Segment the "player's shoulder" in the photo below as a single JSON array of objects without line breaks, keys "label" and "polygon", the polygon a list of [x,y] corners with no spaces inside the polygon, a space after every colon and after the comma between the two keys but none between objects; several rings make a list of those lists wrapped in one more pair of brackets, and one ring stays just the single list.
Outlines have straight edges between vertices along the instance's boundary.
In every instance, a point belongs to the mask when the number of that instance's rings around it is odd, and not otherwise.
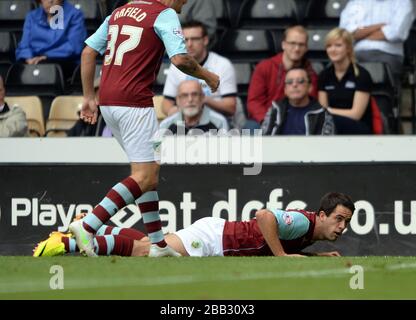
[{"label": "player's shoulder", "polygon": [[176,124],[177,122],[181,122],[182,120],[181,112],[177,112],[175,113],[161,121],[160,126],[159,124],[160,129],[168,129],[172,124]]},{"label": "player's shoulder", "polygon": [[213,51],[209,51],[209,54],[207,62],[209,62],[214,65],[216,64],[220,64],[221,66],[228,65],[232,65],[232,61],[227,58]]}]

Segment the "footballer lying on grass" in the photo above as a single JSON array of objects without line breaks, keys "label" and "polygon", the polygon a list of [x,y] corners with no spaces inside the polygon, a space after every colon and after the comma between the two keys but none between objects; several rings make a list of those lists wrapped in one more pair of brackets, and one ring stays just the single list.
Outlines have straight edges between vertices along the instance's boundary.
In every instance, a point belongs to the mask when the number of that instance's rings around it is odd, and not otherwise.
[{"label": "footballer lying on grass", "polygon": [[[326,194],[322,197],[319,210],[315,213],[302,210],[290,210],[262,209],[256,212],[255,217],[248,221],[240,221],[230,222],[220,218],[208,217],[200,219],[188,227],[171,234],[166,235],[167,244],[183,256],[201,257],[212,256],[295,256],[299,257],[307,255],[330,256],[341,256],[338,252],[323,252],[314,254],[301,252],[306,247],[312,245],[315,241],[324,240],[334,241],[343,233],[352,217],[355,207],[350,197],[341,193],[334,192]],[[132,228],[120,228],[103,225],[98,231],[94,240],[94,247],[97,255],[147,256],[150,249],[151,243],[144,233]],[[72,235],[54,231],[47,239],[39,243],[35,249],[33,257],[62,255],[79,251]]]}]

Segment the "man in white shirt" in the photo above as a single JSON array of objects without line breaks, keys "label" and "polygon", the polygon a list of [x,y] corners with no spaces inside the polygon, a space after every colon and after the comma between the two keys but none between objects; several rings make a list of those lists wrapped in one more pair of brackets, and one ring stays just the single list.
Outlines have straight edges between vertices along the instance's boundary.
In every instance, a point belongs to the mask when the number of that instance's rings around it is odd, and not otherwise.
[{"label": "man in white shirt", "polygon": [[[212,72],[218,74],[221,80],[218,90],[213,94],[206,85],[201,82],[205,96],[205,105],[227,117],[233,116],[236,110],[237,98],[237,90],[235,70],[232,64],[228,59],[208,50],[209,40],[206,28],[203,24],[197,21],[192,21],[182,25],[182,28],[188,53],[199,62],[200,65]],[[165,114],[169,116],[178,111],[175,101],[178,90],[179,84],[185,80],[194,79],[188,76],[171,64],[167,74],[166,82],[163,91],[164,99],[162,103],[162,108]]]},{"label": "man in white shirt", "polygon": [[166,129],[170,130],[172,134],[177,135],[198,135],[210,132],[210,130],[214,130],[214,133],[221,129],[225,131],[229,130],[227,119],[222,115],[204,106],[204,94],[200,82],[196,80],[186,80],[179,84],[176,100],[179,111],[165,119],[160,123],[160,127],[162,130]]},{"label": "man in white shirt", "polygon": [[411,0],[350,0],[342,12],[340,20],[340,27],[344,28],[353,34],[356,41],[355,51],[358,61],[365,62],[369,61],[384,62],[389,65],[395,79],[396,85],[399,86],[403,67],[404,55],[403,45],[407,38],[414,19],[413,6]]}]

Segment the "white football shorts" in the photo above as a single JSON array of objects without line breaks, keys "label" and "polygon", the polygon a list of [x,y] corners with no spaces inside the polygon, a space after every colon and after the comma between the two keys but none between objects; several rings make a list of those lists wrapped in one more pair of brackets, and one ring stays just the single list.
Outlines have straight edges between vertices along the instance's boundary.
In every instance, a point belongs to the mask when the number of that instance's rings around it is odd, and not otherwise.
[{"label": "white football shorts", "polygon": [[225,219],[212,217],[206,217],[196,221],[192,225],[176,232],[175,233],[182,241],[185,248],[189,255],[195,257],[218,256],[223,256],[223,234]]},{"label": "white football shorts", "polygon": [[130,162],[137,163],[142,163],[160,161],[160,151],[155,149],[160,148],[160,140],[157,139],[157,134],[159,127],[155,111],[153,107],[145,108],[141,108],[114,106],[101,106],[100,110],[106,123],[110,128],[113,135],[126,153]]}]

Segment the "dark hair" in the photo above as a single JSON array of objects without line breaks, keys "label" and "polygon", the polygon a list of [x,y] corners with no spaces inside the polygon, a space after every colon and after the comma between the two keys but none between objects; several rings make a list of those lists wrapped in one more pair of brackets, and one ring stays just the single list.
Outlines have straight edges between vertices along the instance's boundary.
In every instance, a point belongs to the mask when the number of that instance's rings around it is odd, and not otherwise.
[{"label": "dark hair", "polygon": [[341,205],[349,209],[353,214],[355,210],[355,206],[352,200],[349,196],[342,193],[335,192],[331,192],[326,194],[321,198],[319,211],[317,212],[324,211],[327,217],[328,216],[335,210],[335,208],[339,205]]},{"label": "dark hair", "polygon": [[297,67],[293,67],[286,71],[286,75],[290,72],[296,70],[302,70],[306,73],[308,81],[310,84],[312,81],[312,79],[310,74],[306,68],[299,66]]},{"label": "dark hair", "polygon": [[204,37],[208,35],[207,27],[202,22],[195,20],[191,20],[182,24],[182,29],[197,28],[199,28],[198,27],[202,29],[202,36]]}]

